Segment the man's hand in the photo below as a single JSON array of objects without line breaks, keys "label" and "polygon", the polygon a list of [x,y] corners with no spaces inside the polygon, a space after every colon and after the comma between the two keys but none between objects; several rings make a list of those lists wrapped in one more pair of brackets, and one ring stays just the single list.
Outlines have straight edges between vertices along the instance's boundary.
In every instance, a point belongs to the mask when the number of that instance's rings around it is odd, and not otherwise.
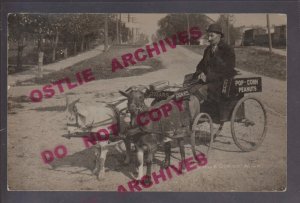
[{"label": "man's hand", "polygon": [[204,82],[206,82],[206,75],[202,72],[200,75],[200,79]]}]

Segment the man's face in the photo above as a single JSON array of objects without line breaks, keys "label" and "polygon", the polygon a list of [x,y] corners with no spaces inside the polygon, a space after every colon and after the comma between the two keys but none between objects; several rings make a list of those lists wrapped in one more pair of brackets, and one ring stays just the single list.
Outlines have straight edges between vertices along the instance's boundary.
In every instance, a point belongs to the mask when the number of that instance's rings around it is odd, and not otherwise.
[{"label": "man's face", "polygon": [[215,45],[219,43],[221,38],[221,34],[216,33],[212,32],[209,32],[208,35],[208,40],[211,45]]}]

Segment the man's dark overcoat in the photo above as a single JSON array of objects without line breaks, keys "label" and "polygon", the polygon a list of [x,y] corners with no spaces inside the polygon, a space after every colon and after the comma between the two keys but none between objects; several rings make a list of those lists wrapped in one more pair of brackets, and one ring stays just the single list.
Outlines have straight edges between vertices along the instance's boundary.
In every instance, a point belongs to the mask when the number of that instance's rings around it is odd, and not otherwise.
[{"label": "man's dark overcoat", "polygon": [[197,69],[194,76],[198,76],[202,72],[206,75],[206,79],[208,83],[208,99],[218,102],[222,100],[221,94],[222,86],[222,82],[225,78],[229,78],[233,77],[236,73],[234,69],[235,65],[235,56],[234,49],[222,40],[217,44],[217,47],[214,52],[212,51],[213,47],[212,44],[205,49],[204,54],[202,59],[197,66]]}]

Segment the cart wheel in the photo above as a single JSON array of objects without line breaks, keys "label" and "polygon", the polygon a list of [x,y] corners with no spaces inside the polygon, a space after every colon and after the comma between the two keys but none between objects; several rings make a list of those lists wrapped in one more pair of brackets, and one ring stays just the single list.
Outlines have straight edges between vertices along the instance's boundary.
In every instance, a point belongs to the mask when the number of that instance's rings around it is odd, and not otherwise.
[{"label": "cart wheel", "polygon": [[234,142],[242,151],[253,151],[257,149],[262,143],[265,137],[267,129],[267,122],[266,111],[261,101],[253,96],[248,96],[239,100],[234,108],[231,119],[231,130]]},{"label": "cart wheel", "polygon": [[204,154],[207,158],[210,149],[213,142],[213,123],[211,117],[206,113],[199,113],[194,120],[192,128],[191,140],[191,144],[194,157],[195,155],[196,157],[195,142],[195,138],[198,137],[200,142],[200,152]]}]

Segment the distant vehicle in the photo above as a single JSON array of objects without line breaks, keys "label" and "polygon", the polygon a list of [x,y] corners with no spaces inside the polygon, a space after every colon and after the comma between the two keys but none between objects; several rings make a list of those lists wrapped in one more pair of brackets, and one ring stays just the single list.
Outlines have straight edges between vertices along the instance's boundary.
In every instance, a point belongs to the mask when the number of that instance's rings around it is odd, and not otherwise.
[{"label": "distant vehicle", "polygon": [[[256,45],[261,46],[268,45],[269,41],[268,39],[268,35],[265,29],[261,28],[252,28],[254,29],[247,30],[244,32],[243,41],[243,45],[246,46],[251,46]],[[278,26],[275,26],[274,29],[274,33],[271,33],[271,36],[272,44],[276,46],[286,46],[286,25],[282,25]]]}]

